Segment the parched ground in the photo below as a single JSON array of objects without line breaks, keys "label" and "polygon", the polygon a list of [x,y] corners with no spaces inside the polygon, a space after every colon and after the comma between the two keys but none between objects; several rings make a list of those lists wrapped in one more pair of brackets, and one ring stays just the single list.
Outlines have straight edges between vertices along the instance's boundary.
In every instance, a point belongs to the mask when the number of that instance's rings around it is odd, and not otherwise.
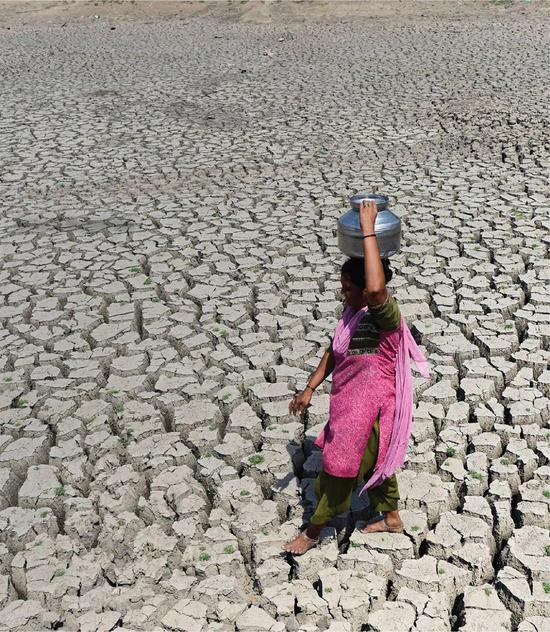
[{"label": "parched ground", "polygon": [[[550,630],[550,151],[550,4],[533,2],[80,3],[24,2],[0,5],[0,630],[143,631],[489,631],[544,632]],[[364,501],[355,498],[351,513],[326,530],[320,547],[295,560],[280,555],[280,547],[313,511],[312,483],[321,465],[312,442],[327,418],[329,383],[302,419],[288,416],[287,401],[317,364],[340,311],[336,220],[346,208],[348,196],[361,189],[387,192],[404,225],[403,249],[394,259],[393,291],[433,370],[430,381],[415,376],[416,411],[409,459],[399,476],[405,533],[364,536],[353,526],[370,517]]]}]

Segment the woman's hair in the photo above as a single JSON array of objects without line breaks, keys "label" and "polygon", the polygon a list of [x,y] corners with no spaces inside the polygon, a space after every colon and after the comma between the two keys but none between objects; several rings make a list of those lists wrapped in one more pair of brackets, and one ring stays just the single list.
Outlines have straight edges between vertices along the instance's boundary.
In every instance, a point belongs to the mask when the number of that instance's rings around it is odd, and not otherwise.
[{"label": "woman's hair", "polygon": [[[364,290],[366,286],[365,276],[364,261],[362,258],[349,258],[342,266],[341,271],[341,275],[346,277],[355,285],[360,289]],[[386,284],[390,282],[393,276],[393,272],[390,267],[388,258],[382,258],[382,262]]]}]

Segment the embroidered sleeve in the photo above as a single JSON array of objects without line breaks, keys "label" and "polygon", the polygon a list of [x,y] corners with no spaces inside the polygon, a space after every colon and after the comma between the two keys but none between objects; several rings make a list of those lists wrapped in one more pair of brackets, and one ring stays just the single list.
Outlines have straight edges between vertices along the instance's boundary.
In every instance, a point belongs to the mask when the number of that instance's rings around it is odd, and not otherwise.
[{"label": "embroidered sleeve", "polygon": [[388,297],[383,304],[375,306],[369,306],[369,310],[373,321],[380,330],[387,331],[393,330],[399,327],[401,316],[398,304],[394,297],[388,293]]}]

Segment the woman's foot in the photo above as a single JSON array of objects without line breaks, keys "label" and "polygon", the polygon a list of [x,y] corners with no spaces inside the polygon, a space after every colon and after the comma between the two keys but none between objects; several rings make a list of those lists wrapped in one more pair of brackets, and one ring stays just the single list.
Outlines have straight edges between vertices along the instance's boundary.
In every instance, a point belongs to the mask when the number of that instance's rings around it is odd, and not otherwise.
[{"label": "woman's foot", "polygon": [[310,549],[317,545],[319,541],[319,535],[315,538],[311,538],[307,535],[306,531],[303,531],[295,538],[291,541],[287,543],[283,546],[283,550],[294,555],[302,555]]},{"label": "woman's foot", "polygon": [[381,519],[373,523],[367,525],[362,531],[363,534],[388,532],[393,533],[402,533],[404,527],[398,511],[386,512]]}]

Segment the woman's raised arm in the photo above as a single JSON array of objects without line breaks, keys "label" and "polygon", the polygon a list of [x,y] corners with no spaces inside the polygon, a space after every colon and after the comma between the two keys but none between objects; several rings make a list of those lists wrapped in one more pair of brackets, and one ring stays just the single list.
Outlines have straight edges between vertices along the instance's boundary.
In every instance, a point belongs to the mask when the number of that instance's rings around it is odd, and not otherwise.
[{"label": "woman's raised arm", "polygon": [[387,298],[387,292],[383,267],[379,249],[375,235],[375,224],[377,213],[377,207],[374,201],[364,200],[360,206],[360,221],[363,237],[363,249],[365,272],[365,279],[366,285],[365,292],[368,306],[376,306],[384,303]]}]

